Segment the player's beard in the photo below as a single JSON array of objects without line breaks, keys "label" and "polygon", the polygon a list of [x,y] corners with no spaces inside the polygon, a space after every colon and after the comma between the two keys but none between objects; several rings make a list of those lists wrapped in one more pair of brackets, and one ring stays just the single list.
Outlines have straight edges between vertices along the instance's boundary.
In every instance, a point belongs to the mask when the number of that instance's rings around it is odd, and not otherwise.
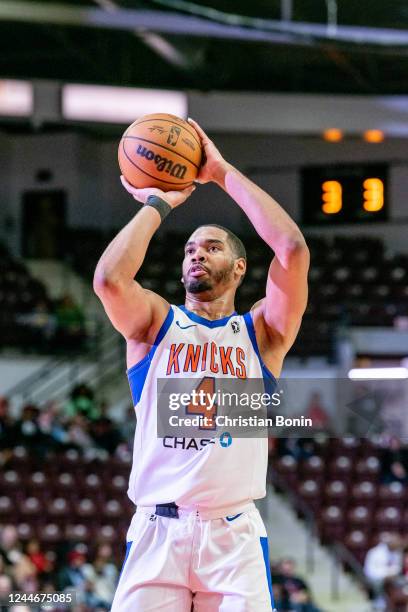
[{"label": "player's beard", "polygon": [[231,261],[230,265],[223,269],[212,273],[208,273],[207,278],[189,278],[187,275],[183,278],[186,291],[189,293],[195,294],[212,290],[218,284],[227,282],[231,278],[234,262]]}]

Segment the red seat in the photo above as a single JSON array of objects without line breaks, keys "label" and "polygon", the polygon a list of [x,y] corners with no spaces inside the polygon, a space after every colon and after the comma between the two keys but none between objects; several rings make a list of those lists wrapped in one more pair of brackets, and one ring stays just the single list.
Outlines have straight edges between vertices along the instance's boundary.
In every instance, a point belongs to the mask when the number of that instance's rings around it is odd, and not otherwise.
[{"label": "red seat", "polygon": [[8,521],[9,517],[14,513],[15,509],[15,505],[13,499],[8,496],[4,495],[0,497],[0,519],[5,519],[5,521]]},{"label": "red seat", "polygon": [[[285,455],[276,461],[275,461],[273,465],[274,469],[285,478],[285,480],[289,485],[293,487],[296,483],[298,479],[298,464],[296,460],[290,455]],[[121,475],[125,478],[124,474],[116,474],[116,476]]]},{"label": "red seat", "polygon": [[352,502],[356,504],[361,504],[366,506],[373,507],[376,502],[377,496],[377,486],[373,482],[364,480],[355,484],[352,488],[351,493]]},{"label": "red seat", "polygon": [[329,468],[329,475],[331,479],[338,479],[343,481],[347,480],[348,482],[351,478],[353,467],[352,463],[351,458],[345,455],[339,455],[330,463]]},{"label": "red seat", "polygon": [[30,496],[24,499],[21,503],[19,509],[19,513],[29,521],[35,520],[40,518],[43,519],[44,515],[44,506],[39,497]]},{"label": "red seat", "polygon": [[336,505],[340,506],[344,508],[348,504],[347,486],[342,480],[336,479],[336,480],[329,482],[325,489],[325,496],[326,502],[330,505]]},{"label": "red seat", "polygon": [[374,522],[375,526],[378,531],[382,530],[386,530],[397,531],[401,530],[403,521],[402,518],[402,514],[401,510],[397,507],[393,506],[388,506],[377,511],[374,518]]},{"label": "red seat", "polygon": [[314,479],[322,479],[324,474],[325,468],[324,462],[321,457],[317,455],[313,455],[313,456],[304,461],[301,468],[302,473],[303,477],[309,479],[309,478]]},{"label": "red seat", "polygon": [[312,510],[316,512],[320,508],[321,504],[321,493],[320,482],[316,480],[309,479],[298,485],[297,492],[300,496]]},{"label": "red seat", "polygon": [[354,530],[345,535],[344,542],[346,547],[356,558],[360,564],[363,564],[365,559],[366,553],[369,547],[368,537],[365,531],[359,530]]},{"label": "red seat", "polygon": [[347,517],[349,524],[352,529],[369,530],[371,526],[371,513],[369,507],[364,505],[360,505],[350,509],[347,515]]},{"label": "red seat", "polygon": [[73,541],[88,542],[91,540],[91,530],[88,526],[81,523],[71,523],[66,526],[65,531],[65,537],[69,540]]},{"label": "red seat", "polygon": [[46,545],[55,543],[61,541],[63,538],[63,531],[59,525],[55,523],[46,523],[39,531],[38,535],[41,542]]},{"label": "red seat", "polygon": [[380,485],[379,490],[378,500],[381,506],[390,506],[392,505],[402,507],[404,504],[405,491],[405,487],[399,482],[394,482],[388,485]]},{"label": "red seat", "polygon": [[373,454],[358,461],[356,465],[356,474],[360,480],[370,480],[377,483],[378,479],[380,470],[380,463],[378,458]]},{"label": "red seat", "polygon": [[53,522],[57,521],[60,523],[69,518],[71,514],[71,509],[70,504],[67,498],[59,496],[51,500],[48,506],[48,513]]},{"label": "red seat", "polygon": [[323,542],[324,541],[337,540],[341,540],[345,531],[344,514],[342,508],[336,505],[332,505],[323,509],[322,513],[318,520]]},{"label": "red seat", "polygon": [[16,525],[18,536],[21,541],[25,542],[33,538],[37,535],[35,527],[31,523],[25,522],[21,522]]}]

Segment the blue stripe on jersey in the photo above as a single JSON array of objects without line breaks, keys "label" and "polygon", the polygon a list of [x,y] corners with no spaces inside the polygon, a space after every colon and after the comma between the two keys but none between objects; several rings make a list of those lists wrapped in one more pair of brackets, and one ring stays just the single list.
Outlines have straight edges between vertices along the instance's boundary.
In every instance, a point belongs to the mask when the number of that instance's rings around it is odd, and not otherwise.
[{"label": "blue stripe on jersey", "polygon": [[274,603],[274,599],[272,587],[272,582],[270,564],[269,556],[268,541],[268,537],[260,537],[260,541],[265,565],[266,574],[271,601],[272,608],[272,612],[276,611]]},{"label": "blue stripe on jersey", "polygon": [[261,356],[256,338],[256,334],[251,313],[249,312],[243,315],[243,316],[247,329],[253,348],[258,357],[264,376],[272,380],[275,387],[277,382],[275,377],[265,364]]},{"label": "blue stripe on jersey", "polygon": [[209,328],[214,328],[219,327],[227,325],[226,324],[232,316],[236,316],[238,314],[235,311],[230,315],[221,319],[215,320],[210,320],[203,317],[186,309],[184,305],[177,306],[186,314],[188,318],[195,322],[203,325]]},{"label": "blue stripe on jersey", "polygon": [[135,405],[139,402],[150,366],[153,357],[158,346],[164,337],[172,323],[174,318],[174,312],[171,305],[169,311],[159,331],[152,347],[145,357],[140,361],[129,369],[127,372],[131,392],[134,404]]}]

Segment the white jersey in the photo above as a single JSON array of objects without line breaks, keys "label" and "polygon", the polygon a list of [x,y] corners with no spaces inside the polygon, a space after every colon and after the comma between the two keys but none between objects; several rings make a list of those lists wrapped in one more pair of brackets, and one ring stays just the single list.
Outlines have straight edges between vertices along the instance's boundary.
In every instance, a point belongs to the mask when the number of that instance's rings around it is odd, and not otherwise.
[{"label": "white jersey", "polygon": [[234,438],[226,444],[219,437],[199,438],[157,437],[157,379],[181,377],[200,379],[206,376],[220,378],[265,378],[275,384],[275,379],[262,361],[258,348],[251,314],[239,315],[235,313],[222,319],[211,321],[189,311],[183,306],[171,306],[168,314],[149,353],[137,364],[128,370],[128,377],[137,416],[132,468],[128,492],[130,499],[138,506],[152,506],[174,502],[180,507],[190,508],[220,516],[227,515],[229,508],[237,508],[265,495],[268,448],[267,438]]}]

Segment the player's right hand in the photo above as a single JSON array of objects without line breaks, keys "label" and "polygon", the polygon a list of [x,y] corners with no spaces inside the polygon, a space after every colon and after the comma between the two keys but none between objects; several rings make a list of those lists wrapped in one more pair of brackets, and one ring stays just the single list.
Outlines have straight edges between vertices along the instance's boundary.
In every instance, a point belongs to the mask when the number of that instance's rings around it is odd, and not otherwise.
[{"label": "player's right hand", "polygon": [[123,175],[119,176],[125,190],[132,195],[135,200],[143,204],[145,204],[149,196],[154,195],[162,199],[166,202],[173,208],[175,208],[185,202],[188,197],[192,194],[196,187],[195,184],[181,191],[171,191],[165,192],[156,188],[146,188],[138,189],[129,184]]}]

